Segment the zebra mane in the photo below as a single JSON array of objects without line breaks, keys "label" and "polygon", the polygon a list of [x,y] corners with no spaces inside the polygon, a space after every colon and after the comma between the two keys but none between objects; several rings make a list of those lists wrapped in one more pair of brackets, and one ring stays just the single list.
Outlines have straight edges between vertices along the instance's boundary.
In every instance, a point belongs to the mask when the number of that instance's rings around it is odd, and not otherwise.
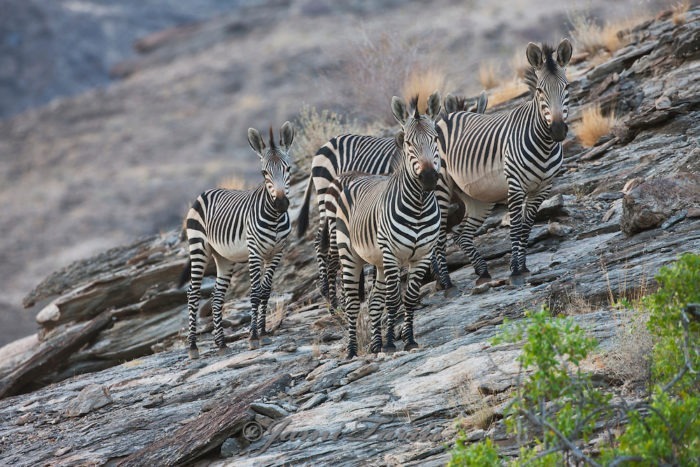
[{"label": "zebra mane", "polygon": [[[403,147],[399,147],[396,143],[394,146],[394,150],[391,155],[389,167],[389,173],[398,173],[402,165],[404,155],[403,152]],[[395,141],[395,136],[393,138]]]},{"label": "zebra mane", "polygon": [[420,116],[418,106],[419,95],[417,94],[412,97],[410,101],[410,105],[414,110],[414,118],[419,120]]},{"label": "zebra mane", "polygon": [[269,143],[271,150],[275,150],[276,149],[276,145],[274,139],[274,135],[272,126],[270,126],[269,131]]},{"label": "zebra mane", "polygon": [[555,74],[558,72],[558,66],[553,56],[555,50],[550,44],[542,44],[542,52],[544,56],[545,60],[545,67],[550,73]]}]

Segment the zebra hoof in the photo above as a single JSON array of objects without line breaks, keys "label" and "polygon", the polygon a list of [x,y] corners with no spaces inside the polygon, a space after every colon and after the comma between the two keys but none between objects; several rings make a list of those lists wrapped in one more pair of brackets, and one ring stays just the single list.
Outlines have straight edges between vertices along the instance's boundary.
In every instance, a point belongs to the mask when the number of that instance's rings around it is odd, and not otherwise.
[{"label": "zebra hoof", "polygon": [[199,352],[197,348],[190,348],[188,351],[188,355],[190,359],[194,360],[199,359]]},{"label": "zebra hoof", "polygon": [[510,279],[510,284],[514,286],[521,286],[525,284],[525,276],[522,274],[511,274]]},{"label": "zebra hoof", "polygon": [[223,356],[227,355],[228,351],[228,347],[224,346],[218,348],[217,353],[218,356]]},{"label": "zebra hoof", "polygon": [[260,337],[260,345],[268,345],[272,343],[272,341],[271,337],[268,336],[270,335],[265,335]]},{"label": "zebra hoof", "polygon": [[462,294],[461,293],[460,291],[457,287],[453,285],[453,286],[444,290],[444,297],[447,298],[454,298]]},{"label": "zebra hoof", "polygon": [[357,352],[353,350],[349,350],[346,359],[349,360],[353,359],[353,358],[357,357]]},{"label": "zebra hoof", "polygon": [[419,348],[419,347],[418,343],[414,341],[410,341],[410,342],[405,343],[404,347],[404,351],[408,351]]},{"label": "zebra hoof", "polygon": [[393,343],[391,344],[387,344],[383,346],[382,347],[382,352],[386,353],[388,354],[393,353],[396,351],[396,347]]},{"label": "zebra hoof", "polygon": [[260,341],[257,339],[250,339],[249,342],[249,349],[252,350],[256,350],[260,348]]}]

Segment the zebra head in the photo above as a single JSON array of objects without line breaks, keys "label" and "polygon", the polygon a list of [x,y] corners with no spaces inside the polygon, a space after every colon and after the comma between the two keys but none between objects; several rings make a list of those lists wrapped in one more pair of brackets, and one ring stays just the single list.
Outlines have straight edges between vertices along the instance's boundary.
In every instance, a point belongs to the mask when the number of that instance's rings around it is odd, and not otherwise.
[{"label": "zebra head", "polygon": [[412,169],[412,173],[419,181],[424,191],[431,191],[436,189],[440,167],[440,160],[437,142],[437,132],[435,128],[435,121],[438,117],[440,112],[440,94],[436,91],[428,99],[427,114],[420,115],[417,104],[418,96],[414,97],[411,102],[411,110],[407,108],[406,104],[401,98],[394,96],[391,102],[392,113],[400,125],[402,130],[397,134],[397,144],[403,151],[406,160]]},{"label": "zebra head", "polygon": [[548,126],[551,138],[556,142],[561,142],[565,138],[568,128],[566,121],[568,114],[568,101],[569,97],[568,84],[564,68],[568,63],[572,54],[572,44],[566,39],[562,39],[556,50],[556,56],[553,48],[546,44],[541,47],[533,43],[528,44],[526,54],[528,61],[534,70],[535,74],[531,79],[534,86],[535,98],[539,105],[540,114]]},{"label": "zebra head", "polygon": [[259,132],[252,128],[248,128],[248,140],[251,147],[261,158],[262,168],[262,173],[265,183],[265,187],[272,200],[274,208],[280,213],[286,212],[290,203],[288,197],[290,183],[290,161],[289,150],[294,138],[294,129],[288,120],[281,126],[279,146],[275,143],[272,129],[270,126],[269,147],[266,146]]}]

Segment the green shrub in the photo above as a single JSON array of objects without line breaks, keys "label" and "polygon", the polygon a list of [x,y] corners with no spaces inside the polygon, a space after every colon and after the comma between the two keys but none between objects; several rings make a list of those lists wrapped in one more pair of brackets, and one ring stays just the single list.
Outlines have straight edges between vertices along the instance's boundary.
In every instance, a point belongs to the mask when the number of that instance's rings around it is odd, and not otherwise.
[{"label": "green shrub", "polygon": [[452,455],[447,467],[471,466],[478,467],[489,467],[499,465],[500,461],[498,451],[493,445],[491,439],[487,439],[481,442],[468,444],[464,432],[460,432],[455,446],[451,452]]}]

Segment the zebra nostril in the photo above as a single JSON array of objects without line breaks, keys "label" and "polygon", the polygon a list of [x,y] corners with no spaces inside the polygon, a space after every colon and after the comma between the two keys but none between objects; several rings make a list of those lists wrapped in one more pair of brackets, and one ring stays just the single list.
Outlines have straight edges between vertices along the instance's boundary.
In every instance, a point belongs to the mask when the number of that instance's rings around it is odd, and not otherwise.
[{"label": "zebra nostril", "polygon": [[289,206],[289,202],[288,198],[284,197],[277,197],[274,201],[274,206],[277,211],[281,213],[286,212]]},{"label": "zebra nostril", "polygon": [[422,171],[419,177],[422,187],[426,191],[432,191],[436,189],[438,178],[438,173],[435,169],[431,167],[430,169]]},{"label": "zebra nostril", "polygon": [[550,126],[550,131],[552,139],[556,142],[560,142],[564,140],[568,131],[568,125],[562,120],[554,120]]}]

